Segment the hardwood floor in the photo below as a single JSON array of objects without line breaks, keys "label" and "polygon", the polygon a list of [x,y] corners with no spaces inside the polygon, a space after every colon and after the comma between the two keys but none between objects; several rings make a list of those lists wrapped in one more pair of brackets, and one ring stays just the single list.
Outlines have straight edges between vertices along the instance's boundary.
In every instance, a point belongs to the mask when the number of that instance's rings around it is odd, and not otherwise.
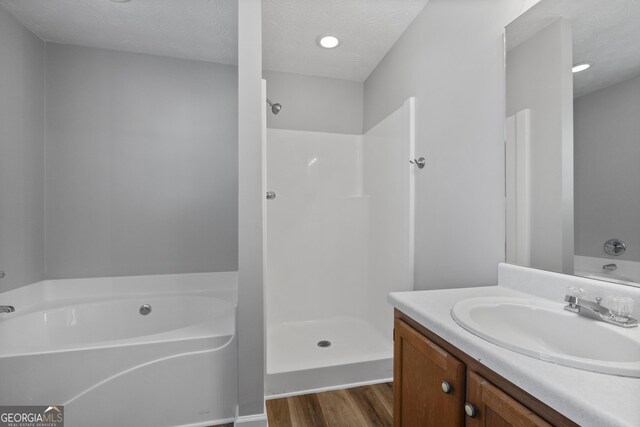
[{"label": "hardwood floor", "polygon": [[268,421],[270,427],[383,427],[392,426],[392,383],[379,384],[327,392],[277,399],[267,400],[267,406]]}]

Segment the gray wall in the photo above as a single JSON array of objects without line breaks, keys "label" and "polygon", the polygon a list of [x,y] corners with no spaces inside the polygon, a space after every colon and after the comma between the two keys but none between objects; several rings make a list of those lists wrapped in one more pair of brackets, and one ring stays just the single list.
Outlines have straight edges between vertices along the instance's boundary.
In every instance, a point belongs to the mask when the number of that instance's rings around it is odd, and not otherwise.
[{"label": "gray wall", "polygon": [[570,23],[564,19],[558,19],[507,53],[507,116],[511,116],[524,109],[531,109],[530,149],[530,162],[531,250],[530,267],[573,274],[574,245],[573,226],[573,128],[572,107],[573,91],[571,67],[572,63],[572,45]]},{"label": "gray wall", "polygon": [[46,44],[46,277],[58,278],[178,273],[237,270],[237,68],[232,66],[65,45]]},{"label": "gray wall", "polygon": [[427,166],[416,173],[416,197],[415,289],[449,288],[497,283],[497,263],[505,260],[504,149],[504,129],[505,109],[503,27],[520,13],[526,1],[500,0],[431,0],[365,82],[364,127],[366,131],[399,107],[410,96],[416,96],[416,155],[427,157]]},{"label": "gray wall", "polygon": [[363,133],[363,96],[364,84],[361,82],[264,70],[263,77],[267,82],[267,95],[271,101],[279,103],[284,107],[278,115],[273,115],[268,109],[267,122],[269,128],[353,134],[359,135]]},{"label": "gray wall", "polygon": [[[574,104],[575,151],[575,212],[576,254],[585,256],[604,257],[636,261],[640,261],[640,192],[638,188],[640,181],[640,76],[575,99]],[[627,243],[627,251],[621,257],[610,257],[603,250],[603,243],[610,238],[619,238]]]},{"label": "gray wall", "polygon": [[0,293],[44,279],[44,132],[44,43],[0,7],[0,270],[6,271],[6,278],[0,281]]}]

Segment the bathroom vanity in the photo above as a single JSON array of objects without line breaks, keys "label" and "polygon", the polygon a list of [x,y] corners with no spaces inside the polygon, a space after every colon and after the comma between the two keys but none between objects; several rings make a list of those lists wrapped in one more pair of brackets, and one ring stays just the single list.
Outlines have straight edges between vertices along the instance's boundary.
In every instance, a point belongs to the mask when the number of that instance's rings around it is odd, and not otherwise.
[{"label": "bathroom vanity", "polygon": [[449,343],[400,311],[396,310],[394,322],[395,329],[394,410],[394,421],[396,426],[504,426],[547,426],[551,424],[561,426],[575,426],[576,424],[516,386],[475,359]]},{"label": "bathroom vanity", "polygon": [[[595,295],[618,292],[637,299],[639,288],[612,288],[607,283],[510,265],[500,264],[498,286],[398,293],[389,294],[389,302],[395,307],[394,326],[394,420],[395,426],[547,426],[640,426],[640,409],[637,404],[640,388],[640,328],[620,328],[590,319],[578,319],[578,323],[586,328],[587,334],[576,334],[559,323],[556,335],[562,337],[565,332],[580,336],[568,339],[567,352],[576,347],[571,340],[583,339],[587,347],[605,345],[614,354],[613,342],[598,343],[588,335],[588,331],[602,326],[617,337],[629,338],[632,345],[622,357],[629,376],[611,375],[563,365],[546,361],[544,354],[532,357],[495,344],[470,332],[456,323],[450,311],[458,302],[479,298],[538,300],[542,304],[557,304],[562,316],[573,316],[562,309],[564,294],[568,286],[580,286]],[[503,324],[517,323],[516,319],[506,315]],[[539,329],[532,325],[532,335]],[[544,336],[539,339],[546,344]],[[545,333],[542,325],[539,332]]]}]

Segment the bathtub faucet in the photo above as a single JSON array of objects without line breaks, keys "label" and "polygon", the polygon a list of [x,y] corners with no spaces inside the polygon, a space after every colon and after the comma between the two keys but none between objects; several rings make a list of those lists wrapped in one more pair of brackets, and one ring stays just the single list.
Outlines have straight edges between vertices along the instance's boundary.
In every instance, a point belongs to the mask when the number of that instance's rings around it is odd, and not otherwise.
[{"label": "bathtub faucet", "polygon": [[0,305],[0,313],[10,313],[15,311],[15,308],[12,306],[8,305],[4,306],[5,305]]}]

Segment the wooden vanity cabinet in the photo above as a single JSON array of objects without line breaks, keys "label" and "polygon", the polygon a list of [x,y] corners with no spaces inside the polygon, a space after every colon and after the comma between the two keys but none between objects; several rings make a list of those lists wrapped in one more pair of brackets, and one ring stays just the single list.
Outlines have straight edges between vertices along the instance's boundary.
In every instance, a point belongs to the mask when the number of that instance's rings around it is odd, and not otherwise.
[{"label": "wooden vanity cabinet", "polygon": [[468,416],[466,424],[469,427],[482,427],[486,426],[497,427],[521,426],[534,427],[550,426],[551,425],[506,394],[482,377],[473,371],[467,372],[467,403],[464,405],[474,405],[471,407],[465,407],[465,412],[475,410],[474,417]]},{"label": "wooden vanity cabinet", "polygon": [[401,320],[396,319],[394,338],[394,426],[413,427],[451,427],[464,425],[464,414],[462,410],[465,398],[465,365]]},{"label": "wooden vanity cabinet", "polygon": [[554,425],[561,426],[578,426],[576,424],[511,383],[396,309],[394,325],[394,398],[393,413],[394,427],[447,427],[451,426],[488,427],[528,426],[537,427]]}]

